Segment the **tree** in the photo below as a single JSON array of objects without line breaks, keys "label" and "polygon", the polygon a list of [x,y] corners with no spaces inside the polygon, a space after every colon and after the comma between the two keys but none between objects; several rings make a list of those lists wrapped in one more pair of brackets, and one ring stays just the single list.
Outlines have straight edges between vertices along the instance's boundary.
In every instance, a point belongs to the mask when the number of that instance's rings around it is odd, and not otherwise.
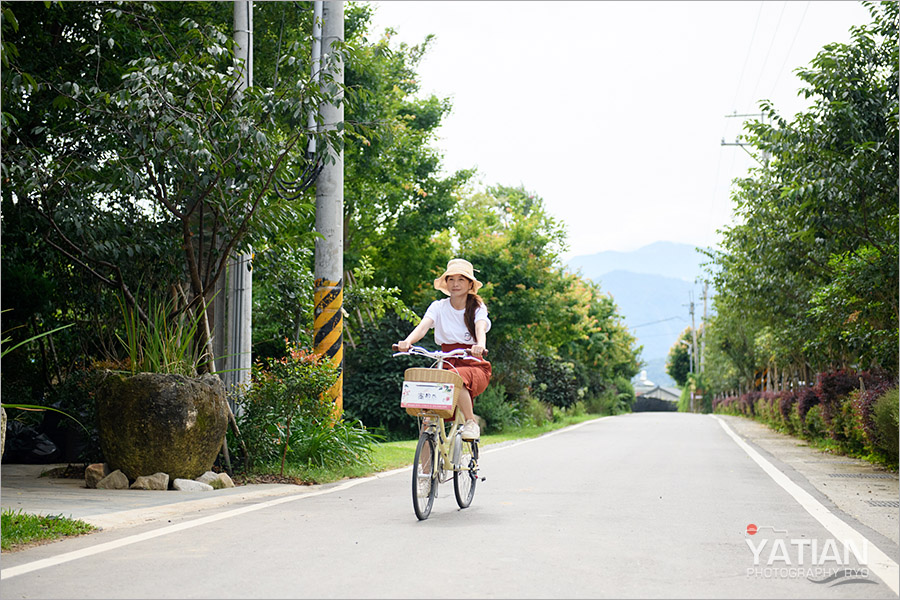
[{"label": "tree", "polygon": [[898,264],[898,57],[897,34],[898,6],[894,3],[868,4],[873,22],[853,29],[850,44],[828,44],[798,76],[806,83],[801,92],[813,104],[788,123],[767,101],[761,104],[767,119],[750,123],[745,138],[761,164],[738,182],[734,195],[737,224],[723,230],[722,250],[711,253],[718,270],[713,276],[719,295],[715,301],[719,341],[711,350],[725,352],[747,387],[758,386],[780,374],[809,382],[808,372],[841,367],[898,369],[897,310]]},{"label": "tree", "polygon": [[[167,276],[161,278],[182,301],[181,307],[204,317],[198,343],[201,348],[209,347],[210,332],[205,313],[231,254],[241,248],[252,224],[271,204],[269,195],[277,179],[287,179],[305,162],[306,118],[310,108],[326,100],[325,92],[296,67],[303,64],[295,44],[280,59],[282,68],[296,71],[274,87],[256,86],[241,92],[229,37],[214,27],[203,26],[188,18],[182,19],[176,36],[153,3],[93,7],[98,42],[72,54],[83,65],[101,61],[104,47],[115,47],[119,32],[140,31],[146,54],[129,60],[119,79],[111,66],[109,80],[97,81],[89,68],[75,74],[49,70],[35,78],[11,61],[13,93],[28,99],[34,87],[54,95],[53,105],[61,108],[44,119],[51,122],[58,113],[65,129],[36,141],[14,116],[4,122],[4,168],[13,202],[29,207],[47,223],[46,243],[102,283],[120,292],[146,321],[137,292],[140,274],[128,275],[122,266],[137,255],[167,267]],[[339,143],[338,132],[320,133],[322,149]],[[95,36],[76,32],[74,42],[84,44]],[[333,94],[334,82],[326,80],[321,86]],[[23,110],[33,112],[26,99]]]},{"label": "tree", "polygon": [[669,351],[666,363],[666,372],[676,383],[680,387],[684,387],[688,379],[688,375],[692,372],[691,363],[691,345],[693,338],[693,331],[691,327],[687,327],[682,333],[676,342]]}]

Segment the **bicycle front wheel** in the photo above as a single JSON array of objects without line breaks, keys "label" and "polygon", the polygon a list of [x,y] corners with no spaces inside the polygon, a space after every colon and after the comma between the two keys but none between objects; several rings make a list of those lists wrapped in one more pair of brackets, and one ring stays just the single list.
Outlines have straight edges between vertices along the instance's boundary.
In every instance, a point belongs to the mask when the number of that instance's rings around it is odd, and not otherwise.
[{"label": "bicycle front wheel", "polygon": [[455,469],[453,478],[454,484],[454,489],[457,502],[460,508],[467,508],[471,503],[474,496],[476,484],[478,480],[478,442],[474,441],[461,441],[462,445],[459,464],[458,468]]},{"label": "bicycle front wheel", "polygon": [[427,519],[431,511],[436,493],[436,489],[438,484],[434,458],[435,454],[435,443],[434,436],[428,433],[421,433],[415,453],[412,477],[412,491],[414,512],[419,520]]}]

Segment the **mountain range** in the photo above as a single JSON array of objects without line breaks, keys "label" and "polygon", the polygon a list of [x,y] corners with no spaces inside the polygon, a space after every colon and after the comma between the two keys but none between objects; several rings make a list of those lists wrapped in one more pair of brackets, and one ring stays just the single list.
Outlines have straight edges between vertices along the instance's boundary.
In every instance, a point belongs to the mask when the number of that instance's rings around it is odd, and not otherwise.
[{"label": "mountain range", "polygon": [[704,313],[702,277],[704,273],[702,264],[708,261],[708,257],[698,251],[697,247],[687,244],[661,241],[650,244],[631,252],[607,251],[574,257],[567,262],[568,269],[600,284],[602,290],[611,294],[617,305],[625,323],[642,347],[641,357],[648,380],[664,386],[675,386],[674,382],[665,370],[665,363],[670,349],[677,341],[682,331],[691,325],[690,302],[694,301],[694,324],[699,327]]}]

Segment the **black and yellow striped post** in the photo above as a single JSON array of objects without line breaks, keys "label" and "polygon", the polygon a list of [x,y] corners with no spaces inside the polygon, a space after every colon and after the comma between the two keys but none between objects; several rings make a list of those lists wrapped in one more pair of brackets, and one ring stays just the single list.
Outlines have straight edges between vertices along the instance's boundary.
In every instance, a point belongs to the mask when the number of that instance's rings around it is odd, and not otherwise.
[{"label": "black and yellow striped post", "polygon": [[315,332],[314,351],[325,358],[340,371],[336,383],[324,393],[335,404],[335,415],[339,416],[342,411],[342,363],[343,357],[342,334],[343,327],[342,312],[342,281],[331,281],[319,278],[315,281],[314,300],[314,328]]},{"label": "black and yellow striped post", "polygon": [[[329,160],[325,160],[316,181],[316,232],[321,235],[315,241],[314,338],[315,352],[325,357],[340,370],[337,382],[324,394],[333,401],[335,418],[340,419],[343,407],[342,390],[343,377],[342,372],[343,349],[342,345],[343,235],[343,144],[328,147]],[[323,2],[322,11],[322,56],[328,55],[337,59],[327,63],[328,78],[322,81],[323,92],[333,97],[320,105],[321,131],[342,131],[344,119],[342,87],[344,75],[343,63],[340,54],[340,46],[344,39],[343,1]]]}]

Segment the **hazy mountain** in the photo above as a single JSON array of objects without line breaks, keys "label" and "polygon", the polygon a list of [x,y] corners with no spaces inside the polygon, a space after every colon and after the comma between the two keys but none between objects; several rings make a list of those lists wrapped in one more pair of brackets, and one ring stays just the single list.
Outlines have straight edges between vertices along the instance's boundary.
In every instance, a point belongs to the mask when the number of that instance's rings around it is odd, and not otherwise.
[{"label": "hazy mountain", "polygon": [[691,245],[669,242],[657,242],[631,252],[609,251],[572,258],[567,265],[572,271],[580,270],[582,275],[599,283],[602,289],[612,295],[626,324],[643,347],[641,358],[646,364],[647,377],[655,383],[672,387],[674,383],[665,371],[665,361],[671,347],[678,339],[682,331],[691,324],[689,304],[693,292],[695,324],[699,327],[703,314],[703,284],[693,282],[704,273],[700,265],[708,260]]},{"label": "hazy mountain", "polygon": [[594,280],[607,273],[617,270],[656,275],[692,281],[703,273],[700,264],[709,260],[706,256],[698,252],[695,246],[672,242],[656,242],[631,252],[607,251],[589,255],[574,256],[568,263],[569,268],[574,271],[580,269],[583,275]]}]

